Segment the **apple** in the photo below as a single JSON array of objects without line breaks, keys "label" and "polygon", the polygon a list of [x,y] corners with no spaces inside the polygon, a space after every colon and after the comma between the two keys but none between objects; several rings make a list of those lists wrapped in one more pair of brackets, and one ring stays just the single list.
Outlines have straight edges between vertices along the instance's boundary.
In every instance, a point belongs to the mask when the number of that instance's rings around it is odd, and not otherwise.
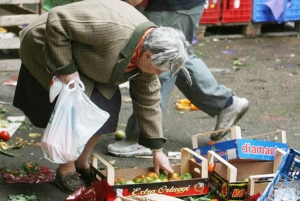
[{"label": "apple", "polygon": [[126,136],[125,132],[122,130],[118,130],[113,134],[115,135],[115,139],[120,140],[124,139]]},{"label": "apple", "polygon": [[136,183],[132,180],[127,180],[126,179],[125,184],[134,184]]}]

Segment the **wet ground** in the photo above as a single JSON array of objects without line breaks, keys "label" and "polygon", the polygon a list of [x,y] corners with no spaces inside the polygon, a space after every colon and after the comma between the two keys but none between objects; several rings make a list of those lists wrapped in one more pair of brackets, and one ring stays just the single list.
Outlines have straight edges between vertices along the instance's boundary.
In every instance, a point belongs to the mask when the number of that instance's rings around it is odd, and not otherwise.
[{"label": "wet ground", "polygon": [[[210,37],[199,41],[194,46],[195,53],[200,56],[212,71],[219,83],[231,88],[239,96],[247,98],[250,102],[250,109],[238,124],[242,128],[242,136],[248,136],[272,132],[282,128],[287,134],[287,140],[289,147],[300,150],[299,140],[300,132],[300,62],[299,58],[300,52],[300,38],[296,36],[283,36],[281,37],[265,37],[230,39]],[[178,99],[185,98],[176,87],[170,99],[168,106],[164,114],[164,133],[168,140],[164,149],[165,153],[172,151],[180,151],[181,147],[192,147],[191,140],[193,134],[211,131],[215,126],[216,118],[211,117],[201,111],[179,111],[174,108]],[[13,194],[23,194],[30,195],[35,194],[41,201],[48,201],[52,200],[61,201],[68,196],[63,193],[52,184],[6,184],[4,179],[0,176],[0,200],[6,201],[7,196]],[[30,162],[56,169],[56,165],[44,159],[40,147],[26,144],[24,148],[11,151],[16,157],[0,156],[0,168],[5,166],[11,169],[19,168],[24,163]],[[109,161],[115,160],[115,165],[122,168],[152,166],[152,159],[120,158],[108,155],[106,151],[106,145],[115,141],[112,133],[103,137],[97,145],[94,151]],[[122,88],[123,99],[122,110],[120,115],[119,128],[123,129],[132,110],[127,88]],[[23,130],[19,130],[13,135],[12,140],[16,137],[20,137],[27,141],[31,140],[27,134],[32,133],[43,133],[43,130],[33,127],[28,120],[22,125]],[[0,101],[11,102],[14,94],[14,87],[2,85],[0,89]],[[22,112],[8,104],[1,104],[0,108],[3,118],[10,116],[23,115]],[[17,70],[12,72],[0,72],[0,82],[7,80],[18,74]],[[199,145],[205,145],[210,139],[204,138],[199,141]],[[171,159],[172,163],[179,162]],[[34,140],[39,141],[40,137]]]}]

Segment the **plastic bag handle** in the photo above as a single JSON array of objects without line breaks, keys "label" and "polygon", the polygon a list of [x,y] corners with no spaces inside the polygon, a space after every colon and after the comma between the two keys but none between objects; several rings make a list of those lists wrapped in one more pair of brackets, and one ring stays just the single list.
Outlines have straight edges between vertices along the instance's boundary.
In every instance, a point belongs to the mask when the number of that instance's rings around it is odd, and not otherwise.
[{"label": "plastic bag handle", "polygon": [[[74,79],[68,82],[68,84],[66,84],[65,89],[65,90],[69,92],[73,91],[77,89],[77,87],[83,91],[85,91],[85,88],[84,83],[79,79],[81,78],[75,77]],[[75,86],[71,87],[69,86],[73,84],[73,85]]]},{"label": "plastic bag handle", "polygon": [[79,88],[83,91],[85,91],[85,86],[83,82],[81,81],[79,77],[75,77],[75,82]]},{"label": "plastic bag handle", "polygon": [[[67,92],[70,92],[76,90],[77,87],[74,83],[75,83],[75,79],[71,80],[64,86],[66,87],[64,87]],[[70,85],[72,85],[73,84],[73,87],[70,87]]]}]

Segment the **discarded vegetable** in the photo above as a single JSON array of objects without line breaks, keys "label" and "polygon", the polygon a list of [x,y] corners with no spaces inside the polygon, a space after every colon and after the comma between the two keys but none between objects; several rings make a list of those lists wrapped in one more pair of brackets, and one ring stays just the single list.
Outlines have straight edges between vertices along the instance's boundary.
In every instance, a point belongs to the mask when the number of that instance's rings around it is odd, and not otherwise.
[{"label": "discarded vegetable", "polygon": [[1,131],[0,134],[0,139],[4,141],[9,141],[10,139],[10,134],[6,131]]},{"label": "discarded vegetable", "polygon": [[6,155],[7,156],[14,157],[14,154],[4,151],[0,148],[0,154]]},{"label": "discarded vegetable", "polygon": [[113,134],[115,135],[115,139],[120,140],[124,139],[126,136],[125,132],[122,130],[118,130]]}]

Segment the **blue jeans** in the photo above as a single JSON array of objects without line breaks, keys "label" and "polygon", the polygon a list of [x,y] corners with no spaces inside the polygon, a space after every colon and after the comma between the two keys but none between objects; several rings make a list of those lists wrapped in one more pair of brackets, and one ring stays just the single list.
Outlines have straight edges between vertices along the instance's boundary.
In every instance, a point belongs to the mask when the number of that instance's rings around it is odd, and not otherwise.
[{"label": "blue jeans", "polygon": [[[192,80],[192,85],[187,84],[185,75],[180,71],[175,75],[173,75],[169,72],[162,73],[159,77],[161,84],[161,95],[162,97],[160,105],[163,111],[165,109],[175,84],[185,96],[188,99],[201,110],[213,117],[219,114],[223,110],[228,98],[232,95],[231,89],[228,88],[223,85],[218,84],[211,72],[203,61],[194,54],[185,64],[185,66],[190,73]],[[155,12],[148,11],[143,13],[149,20],[160,26],[168,26],[182,30],[185,35],[187,40],[191,43],[194,36],[195,36],[197,27],[205,5],[200,5],[188,10],[173,11]],[[133,113],[128,120],[126,130],[126,140],[136,140],[139,133],[139,125]]]}]

